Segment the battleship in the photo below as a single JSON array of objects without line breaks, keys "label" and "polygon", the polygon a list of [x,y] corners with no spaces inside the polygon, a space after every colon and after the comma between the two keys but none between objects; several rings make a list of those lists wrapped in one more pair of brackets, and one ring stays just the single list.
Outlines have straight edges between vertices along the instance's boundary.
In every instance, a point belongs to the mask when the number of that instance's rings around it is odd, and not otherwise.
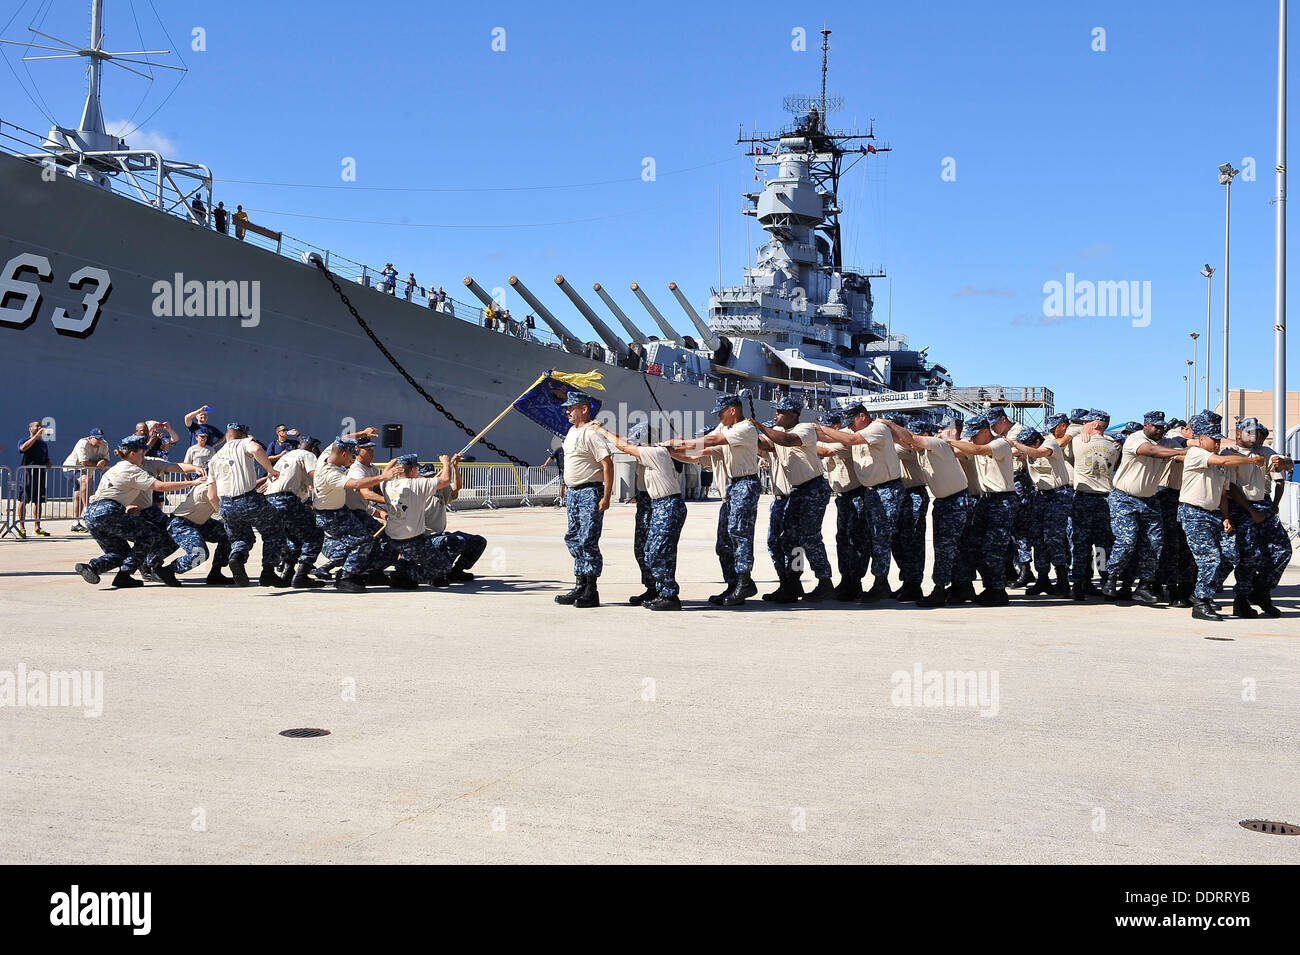
[{"label": "battleship", "polygon": [[[186,411],[210,404],[218,421],[249,421],[256,431],[280,420],[325,437],[347,427],[401,423],[405,446],[428,454],[455,449],[546,370],[602,373],[607,413],[664,415],[660,434],[687,434],[709,424],[718,392],[747,390],[761,418],[778,395],[794,394],[816,410],[863,399],[884,406],[962,407],[948,371],[876,319],[871,282],[881,272],[845,266],[838,194],[841,174],[885,150],[873,130],[831,130],[825,85],[829,30],[823,32],[821,96],[786,98],[795,120],[776,132],[741,134],[738,141],[766,178],[761,189],[744,196],[766,237],[738,287],[711,289],[703,317],[677,282],[666,283],[691,332],[678,331],[641,283],[626,286],[656,332],[648,334],[600,282],[586,295],[558,274],[550,308],[521,278],[465,277],[463,298],[430,303],[427,289],[405,294],[374,268],[250,220],[238,238],[213,228],[214,175],[207,166],[136,148],[106,129],[100,102],[103,71],[167,51],[110,52],[104,48],[104,0],[92,0],[90,39],[86,47],[39,33],[39,47],[87,61],[88,89],[80,124],[39,134],[0,119],[0,336],[8,356],[0,422],[43,420],[53,440],[71,440],[97,425],[112,435],[145,418],[178,420]],[[479,460],[538,464],[547,437],[524,417],[510,414],[475,451]],[[500,319],[502,289],[526,303],[528,320]],[[569,311],[595,329],[590,341],[571,330]],[[597,299],[621,329],[620,335],[592,306]]]}]

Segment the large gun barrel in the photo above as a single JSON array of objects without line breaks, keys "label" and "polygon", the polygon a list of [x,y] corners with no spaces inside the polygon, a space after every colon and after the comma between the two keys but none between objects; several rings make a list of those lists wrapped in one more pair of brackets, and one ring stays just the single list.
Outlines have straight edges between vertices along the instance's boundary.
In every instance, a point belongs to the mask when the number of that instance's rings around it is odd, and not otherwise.
[{"label": "large gun barrel", "polygon": [[600,283],[593,283],[593,289],[601,298],[623,327],[630,337],[632,341],[641,344],[647,344],[650,340],[627,316],[607,292],[603,288]]},{"label": "large gun barrel", "polygon": [[641,303],[656,323],[666,338],[677,342],[681,337],[666,320],[635,281],[629,286]]},{"label": "large gun barrel", "polygon": [[512,288],[520,294],[530,306],[547,324],[558,337],[566,350],[575,354],[585,354],[586,350],[584,343],[571,333],[527,288],[516,276],[510,276],[508,281]]},{"label": "large gun barrel", "polygon": [[721,347],[721,342],[701,318],[678,287],[675,282],[670,282],[669,287],[685,312],[694,325],[709,349],[715,351]]},{"label": "large gun barrel", "polygon": [[587,304],[570,284],[566,282],[563,275],[556,275],[554,281],[566,295],[577,309],[596,331],[608,348],[614,352],[620,359],[626,358],[629,353],[628,345],[613,332],[604,322]]},{"label": "large gun barrel", "polygon": [[495,308],[496,304],[487,292],[470,276],[465,276],[463,281],[468,290],[486,307],[491,307]]}]

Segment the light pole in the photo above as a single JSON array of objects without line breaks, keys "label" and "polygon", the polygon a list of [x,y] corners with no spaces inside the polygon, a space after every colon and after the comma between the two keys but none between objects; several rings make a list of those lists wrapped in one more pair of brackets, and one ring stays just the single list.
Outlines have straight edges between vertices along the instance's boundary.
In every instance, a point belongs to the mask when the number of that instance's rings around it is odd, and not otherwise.
[{"label": "light pole", "polygon": [[1286,224],[1287,66],[1287,0],[1279,0],[1277,114],[1275,235],[1274,378],[1273,432],[1277,443],[1284,449],[1287,441],[1286,400]]},{"label": "light pole", "polygon": [[1222,398],[1224,427],[1229,429],[1232,425],[1229,413],[1229,339],[1230,327],[1229,304],[1230,268],[1230,192],[1232,181],[1241,172],[1229,163],[1219,165],[1219,183],[1225,186],[1225,245],[1223,286],[1224,290]]},{"label": "light pole", "polygon": [[1207,308],[1206,331],[1205,336],[1207,341],[1205,361],[1206,372],[1205,377],[1205,409],[1212,410],[1210,402],[1210,368],[1211,320],[1212,279],[1215,269],[1207,263],[1200,273],[1207,278]]},{"label": "light pole", "polygon": [[1195,403],[1198,379],[1197,345],[1199,337],[1199,333],[1195,332],[1191,332],[1190,337],[1193,342],[1193,358],[1191,362],[1191,389],[1189,397],[1188,413],[1188,417],[1190,417],[1192,410],[1191,406]]},{"label": "light pole", "polygon": [[1191,360],[1186,360],[1189,374],[1183,376],[1186,383],[1185,390],[1185,413],[1183,417],[1184,420],[1189,420],[1192,414],[1191,409],[1192,397],[1195,390],[1194,382],[1195,378],[1193,370],[1194,362]]}]

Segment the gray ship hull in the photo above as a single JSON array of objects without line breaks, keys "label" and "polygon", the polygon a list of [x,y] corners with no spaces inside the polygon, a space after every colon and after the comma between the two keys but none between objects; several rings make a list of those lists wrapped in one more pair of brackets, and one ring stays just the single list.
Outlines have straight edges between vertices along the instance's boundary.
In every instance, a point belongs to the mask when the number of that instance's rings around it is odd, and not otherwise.
[{"label": "gray ship hull", "polygon": [[[246,422],[263,441],[281,420],[327,439],[354,422],[357,427],[399,422],[405,426],[404,446],[426,458],[458,450],[469,440],[401,378],[357,325],[319,270],[60,174],[45,182],[38,166],[0,153],[0,266],[25,253],[48,259],[51,275],[38,281],[32,270],[17,276],[40,287],[40,306],[22,323],[22,295],[8,295],[0,326],[0,440],[10,464],[26,421],[48,419],[55,432],[51,455],[56,464],[91,427],[102,427],[111,440],[127,433],[142,419],[170,420],[180,432],[183,414],[206,403],[213,406],[218,427],[231,419]],[[619,422],[656,411],[650,388],[678,429],[689,430],[716,422],[712,409],[716,391],[621,369],[481,327],[343,280],[341,285],[379,338],[422,386],[473,429],[482,427],[547,369],[604,374],[604,406]],[[187,281],[258,282],[260,311],[258,324],[247,328],[239,316],[161,317],[155,314],[155,282],[173,283],[178,273]],[[514,412],[489,435],[499,446],[533,464],[541,464],[551,435]],[[58,330],[53,319],[56,308],[65,309],[73,326],[88,311],[82,304],[95,282],[71,288],[68,282],[86,266],[107,271],[112,284],[91,330]],[[472,453],[481,461],[501,460],[480,444]],[[770,406],[759,402],[759,416],[770,417]]]}]

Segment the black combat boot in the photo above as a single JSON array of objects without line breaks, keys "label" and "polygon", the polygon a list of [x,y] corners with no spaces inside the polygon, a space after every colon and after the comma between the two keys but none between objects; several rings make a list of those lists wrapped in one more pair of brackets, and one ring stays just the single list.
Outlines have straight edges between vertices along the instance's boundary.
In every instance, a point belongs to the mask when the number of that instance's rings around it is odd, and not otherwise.
[{"label": "black combat boot", "polygon": [[1133,602],[1133,586],[1131,581],[1124,581],[1120,587],[1116,592],[1115,597],[1116,602]]},{"label": "black combat boot", "polygon": [[1117,598],[1117,591],[1115,586],[1113,580],[1106,580],[1103,585],[1100,592],[1106,602],[1116,602]]},{"label": "black combat boot", "polygon": [[453,568],[448,575],[448,580],[453,583],[465,583],[475,580],[475,575],[465,570],[458,568]]},{"label": "black combat boot", "polygon": [[381,569],[377,568],[371,570],[365,574],[365,581],[367,585],[371,585],[380,586],[387,585],[388,581],[387,574]]},{"label": "black combat boot", "polygon": [[1070,595],[1072,600],[1076,602],[1082,602],[1086,601],[1088,595],[1085,583],[1079,582],[1071,585]]},{"label": "black combat boot", "polygon": [[1193,596],[1192,605],[1192,614],[1193,619],[1212,621],[1221,621],[1223,618],[1219,615],[1212,599],[1197,598]]},{"label": "black combat boot", "polygon": [[1017,588],[1023,588],[1036,581],[1035,577],[1028,562],[1017,564],[1017,573],[1014,580],[1010,586]]},{"label": "black combat boot", "polygon": [[797,601],[802,593],[802,587],[796,592],[791,585],[791,578],[789,574],[780,574],[778,587],[774,590],[762,595],[763,601],[781,604],[787,604]]},{"label": "black combat boot", "polygon": [[87,563],[77,563],[74,569],[88,584],[98,584],[100,581],[100,575]]},{"label": "black combat boot", "polygon": [[1026,590],[1026,596],[1031,596],[1041,594],[1051,594],[1054,590],[1054,586],[1048,578],[1044,575],[1039,577]]},{"label": "black combat boot", "polygon": [[597,576],[588,574],[585,578],[585,588],[578,594],[574,601],[574,606],[578,608],[594,608],[600,606],[599,596],[597,588]]},{"label": "black combat boot", "polygon": [[259,576],[258,582],[258,586],[269,587],[279,587],[283,585],[280,575],[274,567],[264,566]]},{"label": "black combat boot", "polygon": [[1259,616],[1258,612],[1252,607],[1248,598],[1244,596],[1236,596],[1233,601],[1232,616],[1242,618],[1255,618]]},{"label": "black combat boot", "polygon": [[725,597],[731,590],[735,583],[734,579],[725,579],[724,582],[726,585],[723,591],[717,594],[708,597],[708,602],[717,606],[721,606]]},{"label": "black combat boot", "polygon": [[962,581],[958,582],[954,582],[949,589],[947,597],[947,604],[951,606],[959,605],[970,602],[975,598],[975,592],[973,586],[969,581]]},{"label": "black combat boot", "polygon": [[568,605],[574,604],[578,596],[585,588],[585,575],[577,575],[575,578],[575,586],[570,590],[555,596],[554,600],[557,604]]},{"label": "black combat boot", "polygon": [[987,588],[974,598],[975,602],[983,606],[1005,606],[1009,605],[1009,596],[1004,588]]},{"label": "black combat boot", "polygon": [[862,604],[873,604],[892,596],[892,591],[886,578],[882,576],[877,576],[874,581],[870,589],[863,593],[858,602]]},{"label": "black combat boot", "polygon": [[235,586],[244,587],[250,586],[250,581],[246,573],[243,559],[239,560],[233,560],[229,562],[228,566],[231,573],[232,581]]},{"label": "black combat boot", "polygon": [[1067,565],[1056,565],[1055,569],[1057,577],[1053,592],[1057,596],[1069,599],[1072,595],[1072,590],[1069,578],[1069,569]]},{"label": "black combat boot", "polygon": [[836,589],[834,596],[835,600],[841,602],[850,602],[855,601],[860,598],[863,592],[860,579],[842,578],[841,582]]},{"label": "black combat boot", "polygon": [[182,586],[181,581],[176,578],[174,567],[167,565],[161,565],[155,569],[155,575],[158,580],[169,587],[178,587]]},{"label": "black combat boot", "polygon": [[920,600],[924,595],[921,584],[913,582],[911,583],[904,583],[893,595],[895,600],[902,602],[915,602]]},{"label": "black combat boot", "polygon": [[212,586],[225,586],[233,583],[233,579],[221,573],[222,567],[227,566],[223,563],[218,563],[214,561],[205,579],[205,584]]},{"label": "black combat boot", "polygon": [[653,611],[680,611],[682,607],[680,600],[677,596],[658,596],[644,604],[645,607]]},{"label": "black combat boot", "polygon": [[1270,618],[1276,618],[1282,616],[1282,611],[1273,604],[1271,599],[1271,595],[1267,589],[1261,588],[1257,588],[1252,594],[1250,599],[1255,605],[1259,607],[1264,616]]},{"label": "black combat boot", "polygon": [[367,586],[363,578],[359,575],[347,572],[342,572],[337,578],[335,582],[336,589],[343,593],[357,594],[365,592]]},{"label": "black combat boot", "polygon": [[292,587],[293,581],[296,575],[295,569],[293,565],[289,565],[281,572],[276,572],[279,579],[278,586],[283,587]]},{"label": "black combat boot", "polygon": [[419,586],[418,582],[414,579],[403,569],[396,569],[388,574],[387,581],[389,587],[394,589],[407,590],[416,590]]},{"label": "black combat boot", "polygon": [[1190,594],[1190,586],[1180,584],[1169,586],[1169,606],[1172,608],[1190,608],[1192,604],[1189,598]]},{"label": "black combat boot", "polygon": [[312,577],[308,565],[302,564],[294,574],[290,582],[289,586],[295,589],[317,589],[325,586],[324,582],[318,580]]},{"label": "black combat boot", "polygon": [[740,573],[731,587],[722,597],[721,604],[728,607],[743,605],[746,599],[757,594],[757,587],[752,580],[750,573]]},{"label": "black combat boot", "polygon": [[1146,605],[1154,605],[1160,602],[1160,597],[1155,591],[1157,585],[1150,581],[1140,581],[1131,594],[1131,599],[1135,602]]},{"label": "black combat boot", "polygon": [[658,591],[654,584],[652,583],[646,585],[645,592],[633,596],[628,599],[628,603],[635,606],[643,606],[654,600],[658,597]]},{"label": "black combat boot", "polygon": [[136,588],[144,586],[143,581],[135,579],[130,571],[119,570],[111,582],[111,587],[122,589]]},{"label": "black combat boot", "polygon": [[835,591],[830,578],[818,578],[818,581],[814,589],[804,594],[803,598],[806,602],[815,603],[834,597]]},{"label": "black combat boot", "polygon": [[948,589],[936,585],[933,589],[930,594],[922,596],[917,602],[917,607],[933,608],[945,606],[948,602]]}]

